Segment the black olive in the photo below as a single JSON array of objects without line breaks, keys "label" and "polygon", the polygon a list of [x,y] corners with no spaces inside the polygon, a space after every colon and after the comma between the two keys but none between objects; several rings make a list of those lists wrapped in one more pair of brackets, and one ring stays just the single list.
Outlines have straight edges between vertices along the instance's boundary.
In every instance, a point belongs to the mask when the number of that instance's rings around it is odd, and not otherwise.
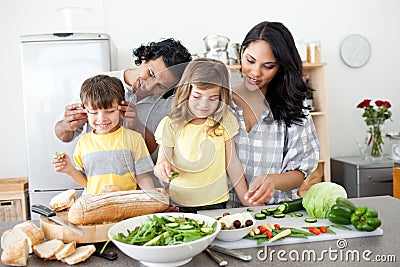
[{"label": "black olive", "polygon": [[235,220],[233,223],[233,226],[237,229],[239,229],[241,226],[241,222],[239,220]]},{"label": "black olive", "polygon": [[253,221],[249,219],[248,221],[247,219],[245,223],[246,227],[253,225]]}]

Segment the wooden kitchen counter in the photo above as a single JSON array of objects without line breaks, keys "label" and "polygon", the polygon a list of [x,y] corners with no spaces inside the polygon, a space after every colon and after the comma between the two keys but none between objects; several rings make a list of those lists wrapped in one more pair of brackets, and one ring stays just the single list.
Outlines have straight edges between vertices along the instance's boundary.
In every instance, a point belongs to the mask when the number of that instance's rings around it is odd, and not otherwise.
[{"label": "wooden kitchen counter", "polygon": [[[400,258],[400,233],[399,229],[400,215],[400,200],[389,196],[379,196],[375,197],[371,197],[352,199],[356,205],[364,205],[371,206],[377,209],[382,222],[383,235],[371,237],[357,238],[346,239],[347,247],[339,250],[337,240],[325,241],[287,245],[271,246],[266,251],[264,247],[251,248],[239,250],[251,255],[253,259],[249,262],[244,262],[219,253],[228,262],[228,266],[277,266],[281,267],[288,266],[393,266],[399,266]],[[143,266],[138,262],[126,256],[111,243],[107,250],[117,251],[119,258],[115,261],[110,261],[94,256],[92,256],[86,261],[76,266],[95,266],[99,267],[112,266]],[[209,266],[219,266],[205,254],[201,253],[192,259],[193,260],[184,266],[196,266],[200,267]],[[69,266],[64,263],[57,261],[45,261],[32,254],[28,260],[28,266]],[[291,260],[290,255],[299,254],[309,255],[311,250],[318,258],[314,262],[306,258],[302,261]],[[19,222],[0,222],[0,235],[6,230],[11,228]],[[269,253],[268,258],[262,260],[257,256],[265,257],[264,251]],[[357,250],[361,259],[357,260],[353,255],[357,254]],[[385,263],[374,261],[378,259],[386,259]],[[5,265],[0,262],[0,267]],[[269,257],[272,253],[272,259]],[[40,224],[36,220],[35,223]]]}]

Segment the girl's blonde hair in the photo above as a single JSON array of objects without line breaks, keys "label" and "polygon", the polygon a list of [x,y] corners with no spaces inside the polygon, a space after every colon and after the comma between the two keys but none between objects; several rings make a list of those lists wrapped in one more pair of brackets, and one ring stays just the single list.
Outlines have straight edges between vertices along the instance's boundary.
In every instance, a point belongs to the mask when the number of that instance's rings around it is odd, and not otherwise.
[{"label": "girl's blonde hair", "polygon": [[229,105],[229,74],[225,64],[217,60],[206,58],[199,58],[190,62],[185,69],[181,79],[178,84],[176,89],[173,103],[170,110],[169,115],[172,121],[172,124],[184,126],[194,118],[190,111],[188,106],[188,102],[192,87],[194,85],[201,90],[206,90],[211,87],[220,86],[220,92],[219,105],[212,118],[214,120],[214,124],[208,127],[207,132],[208,135],[221,135],[216,133],[216,130],[219,126],[222,120],[227,105]]}]

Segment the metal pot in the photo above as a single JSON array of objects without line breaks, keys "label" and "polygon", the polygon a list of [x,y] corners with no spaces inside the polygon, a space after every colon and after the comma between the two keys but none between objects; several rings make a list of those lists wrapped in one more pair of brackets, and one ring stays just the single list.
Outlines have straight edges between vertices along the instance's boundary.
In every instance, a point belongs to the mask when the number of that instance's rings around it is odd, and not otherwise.
[{"label": "metal pot", "polygon": [[205,37],[204,36],[203,41],[207,52],[212,51],[227,51],[228,45],[230,40],[227,37],[219,35],[209,35]]}]

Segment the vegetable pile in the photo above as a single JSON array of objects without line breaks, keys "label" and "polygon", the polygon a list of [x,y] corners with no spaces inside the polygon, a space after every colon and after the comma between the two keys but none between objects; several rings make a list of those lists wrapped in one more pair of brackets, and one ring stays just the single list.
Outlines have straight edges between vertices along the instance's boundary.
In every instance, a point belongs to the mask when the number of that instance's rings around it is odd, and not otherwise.
[{"label": "vegetable pile", "polygon": [[319,218],[327,218],[331,208],[335,204],[337,197],[347,198],[347,194],[344,188],[336,183],[328,182],[320,182],[320,183],[313,185],[306,194],[303,199],[302,203],[304,207],[308,214],[314,217]]},{"label": "vegetable pile", "polygon": [[378,217],[378,213],[376,209],[369,207],[364,206],[356,207],[354,203],[349,200],[344,198],[338,197],[335,204],[331,207],[328,217],[328,220],[334,223],[346,225],[351,224],[359,231],[373,231],[377,229],[381,225],[381,221]]},{"label": "vegetable pile", "polygon": [[128,234],[119,233],[113,237],[113,239],[128,244],[144,246],[164,246],[175,245],[190,242],[204,237],[205,236],[213,234],[218,224],[218,222],[213,223],[213,225],[209,226],[204,222],[199,222],[196,220],[191,218],[187,218],[183,216],[178,217],[166,216],[159,217],[155,215],[148,217],[142,226],[137,226],[133,231],[128,229]]}]

